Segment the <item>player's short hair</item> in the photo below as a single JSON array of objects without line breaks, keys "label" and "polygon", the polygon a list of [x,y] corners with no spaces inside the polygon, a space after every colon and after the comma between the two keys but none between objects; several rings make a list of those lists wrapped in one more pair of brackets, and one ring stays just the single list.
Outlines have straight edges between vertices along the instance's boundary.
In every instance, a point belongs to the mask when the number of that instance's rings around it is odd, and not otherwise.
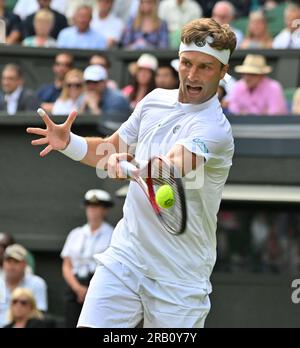
[{"label": "player's short hair", "polygon": [[196,42],[203,41],[209,36],[213,38],[213,42],[208,44],[212,47],[219,50],[228,49],[230,50],[230,57],[234,51],[236,47],[236,37],[234,33],[228,24],[221,25],[211,18],[200,18],[192,21],[185,25],[182,30],[181,41],[186,44],[191,44],[192,42]]}]

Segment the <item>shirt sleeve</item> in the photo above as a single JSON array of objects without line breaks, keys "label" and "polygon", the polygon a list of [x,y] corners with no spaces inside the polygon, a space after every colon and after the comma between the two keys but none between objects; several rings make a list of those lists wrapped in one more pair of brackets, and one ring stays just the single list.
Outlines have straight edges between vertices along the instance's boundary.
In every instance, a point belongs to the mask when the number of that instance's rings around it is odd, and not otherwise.
[{"label": "shirt sleeve", "polygon": [[69,234],[66,240],[62,251],[60,255],[62,259],[63,258],[70,257],[71,255],[71,247],[73,238],[74,230],[72,230]]},{"label": "shirt sleeve", "polygon": [[41,278],[36,276],[34,288],[33,287],[32,291],[35,297],[37,305],[37,308],[42,311],[46,311],[48,310],[47,291],[47,287],[46,282]]},{"label": "shirt sleeve", "polygon": [[232,165],[232,158],[234,147],[232,135],[230,126],[226,125],[223,129],[218,129],[208,130],[201,127],[193,127],[188,137],[178,140],[176,144],[184,146],[187,150],[196,155],[205,159],[205,166],[209,167],[216,168],[228,167]]}]

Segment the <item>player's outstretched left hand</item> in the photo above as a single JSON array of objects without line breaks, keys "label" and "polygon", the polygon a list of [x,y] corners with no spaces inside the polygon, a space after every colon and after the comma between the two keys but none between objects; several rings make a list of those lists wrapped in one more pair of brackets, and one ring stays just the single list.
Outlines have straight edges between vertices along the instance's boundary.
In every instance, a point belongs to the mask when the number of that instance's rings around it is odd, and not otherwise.
[{"label": "player's outstretched left hand", "polygon": [[38,113],[42,118],[46,126],[46,129],[38,128],[27,128],[27,133],[41,136],[43,137],[32,141],[31,144],[35,146],[47,145],[44,150],[40,152],[40,156],[44,157],[49,154],[53,150],[63,150],[69,145],[71,128],[77,116],[77,111],[72,111],[69,115],[66,121],[62,124],[57,124],[53,122],[43,109],[39,109]]}]

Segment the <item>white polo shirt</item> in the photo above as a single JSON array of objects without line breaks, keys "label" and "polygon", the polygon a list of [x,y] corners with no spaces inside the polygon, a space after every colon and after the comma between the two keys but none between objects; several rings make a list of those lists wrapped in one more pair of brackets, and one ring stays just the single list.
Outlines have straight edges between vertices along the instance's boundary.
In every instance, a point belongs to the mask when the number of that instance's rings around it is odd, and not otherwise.
[{"label": "white polo shirt", "polygon": [[96,267],[96,263],[94,259],[94,254],[104,252],[110,244],[113,231],[113,227],[104,221],[101,226],[93,233],[92,233],[89,225],[87,224],[81,227],[77,227],[70,232],[66,240],[65,244],[61,253],[61,258],[69,257],[71,260],[73,268],[73,273],[81,277],[86,277],[90,273],[94,273]]},{"label": "white polo shirt", "polygon": [[101,19],[97,13],[95,15],[95,12],[93,18],[91,22],[91,27],[97,32],[103,36],[108,40],[108,39],[112,39],[118,42],[120,41],[123,33],[124,27],[122,20],[111,13],[106,18],[102,19]]},{"label": "white polo shirt", "polygon": [[204,170],[204,184],[203,188],[186,190],[187,212],[188,216],[186,232],[178,236],[174,236],[164,231],[150,204],[138,184],[131,182],[124,206],[124,216],[115,229],[110,248],[98,258],[102,263],[107,264],[106,256],[111,257],[131,267],[137,267],[144,275],[157,280],[168,280],[177,283],[182,283],[204,287],[211,292],[209,279],[216,259],[216,231],[217,215],[221,199],[222,190],[226,181],[232,161],[234,146],[230,124],[224,115],[216,95],[208,101],[199,105],[183,104],[178,101],[178,90],[170,90],[156,89],[141,101],[129,119],[120,128],[118,132],[121,138],[128,144],[138,143],[135,152],[137,160],[144,160],[151,157],[150,146],[155,143],[161,145],[160,149],[156,149],[156,154],[166,155],[175,144],[182,144],[191,151],[206,159]]}]

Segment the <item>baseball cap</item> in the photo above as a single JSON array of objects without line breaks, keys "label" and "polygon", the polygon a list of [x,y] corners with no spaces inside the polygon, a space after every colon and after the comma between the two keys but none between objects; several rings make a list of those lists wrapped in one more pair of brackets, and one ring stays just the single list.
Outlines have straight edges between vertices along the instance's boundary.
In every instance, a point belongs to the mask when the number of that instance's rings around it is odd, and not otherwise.
[{"label": "baseball cap", "polygon": [[26,261],[27,259],[27,251],[22,245],[18,244],[14,244],[9,246],[5,249],[4,255],[4,259],[10,258],[14,259],[18,261]]},{"label": "baseball cap", "polygon": [[101,205],[106,207],[110,207],[113,206],[113,202],[110,194],[107,192],[103,190],[96,189],[92,189],[92,190],[87,191],[84,198],[86,206],[87,205]]},{"label": "baseball cap", "polygon": [[137,66],[140,68],[146,68],[151,70],[156,71],[158,66],[158,62],[155,56],[145,53],[146,54],[142,54],[137,61]]},{"label": "baseball cap", "polygon": [[83,77],[85,81],[93,81],[97,82],[100,81],[107,80],[108,77],[107,72],[102,66],[98,65],[90,65],[84,70],[84,74]]}]

